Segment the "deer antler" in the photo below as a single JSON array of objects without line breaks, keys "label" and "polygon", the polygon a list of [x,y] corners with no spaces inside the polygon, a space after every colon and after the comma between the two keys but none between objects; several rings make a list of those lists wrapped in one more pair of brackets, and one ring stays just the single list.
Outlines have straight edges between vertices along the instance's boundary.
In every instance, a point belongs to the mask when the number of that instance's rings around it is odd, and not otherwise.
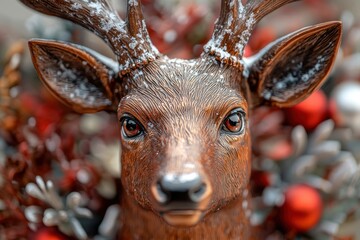
[{"label": "deer antler", "polygon": [[136,0],[128,0],[128,12],[126,22],[119,17],[106,0],[41,0],[19,0],[29,7],[48,15],[51,15],[66,19],[80,25],[93,32],[105,41],[112,49],[118,58],[119,64],[119,74],[124,75],[134,69],[144,65],[160,56],[159,52],[152,44],[143,18],[140,1]]},{"label": "deer antler", "polygon": [[216,24],[214,32],[211,39],[204,47],[204,54],[212,55],[216,57],[216,59],[229,65],[237,67],[241,66],[241,59],[243,55],[244,49],[251,35],[252,31],[255,26],[264,16],[286,4],[298,0],[250,0],[244,5],[241,0],[222,0],[220,16]]}]

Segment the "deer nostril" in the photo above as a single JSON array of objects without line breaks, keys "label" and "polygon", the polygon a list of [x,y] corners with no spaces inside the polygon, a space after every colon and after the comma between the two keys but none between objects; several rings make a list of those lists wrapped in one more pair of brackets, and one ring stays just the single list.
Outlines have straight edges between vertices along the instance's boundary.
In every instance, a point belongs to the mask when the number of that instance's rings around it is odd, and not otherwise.
[{"label": "deer nostril", "polygon": [[198,202],[202,200],[205,195],[207,187],[208,186],[204,183],[199,184],[201,185],[196,186],[192,189],[190,189],[189,194],[189,198],[194,202]]},{"label": "deer nostril", "polygon": [[163,204],[164,204],[169,201],[169,200],[171,197],[171,193],[162,187],[161,181],[158,181],[156,185],[156,187],[154,195],[157,201]]}]

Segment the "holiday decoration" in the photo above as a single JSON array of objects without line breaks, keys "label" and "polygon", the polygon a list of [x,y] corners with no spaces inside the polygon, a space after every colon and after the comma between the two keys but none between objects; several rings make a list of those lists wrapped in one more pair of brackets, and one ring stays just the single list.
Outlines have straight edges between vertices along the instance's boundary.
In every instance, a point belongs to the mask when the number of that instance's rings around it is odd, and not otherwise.
[{"label": "holiday decoration", "polygon": [[[228,211],[220,222],[224,224],[235,224],[228,216],[245,216],[254,233],[249,239],[279,240],[284,239],[319,240],[344,239],[360,239],[359,227],[360,215],[360,121],[359,117],[360,69],[359,61],[360,41],[359,33],[360,19],[356,11],[357,1],[304,0],[283,7],[259,22],[246,46],[240,46],[247,65],[253,63],[267,44],[301,27],[327,21],[341,20],[343,27],[342,43],[332,70],[326,78],[324,85],[305,100],[289,108],[279,108],[275,106],[264,106],[250,110],[246,114],[248,130],[251,136],[251,173],[249,186],[239,194],[242,198],[237,207]],[[0,116],[0,239],[13,240],[23,239],[40,240],[86,239],[103,240],[120,239],[124,224],[140,235],[144,228],[139,224],[140,214],[130,218],[127,210],[133,209],[135,200],[124,205],[123,196],[128,193],[141,199],[144,191],[140,186],[138,178],[130,179],[134,186],[124,190],[122,177],[130,171],[118,157],[128,150],[118,147],[121,131],[117,125],[119,121],[110,109],[97,113],[78,114],[58,101],[41,84],[26,52],[27,45],[25,41],[11,42],[21,34],[12,36],[17,30],[9,31],[0,27]],[[157,49],[170,57],[189,59],[199,57],[204,50],[223,64],[238,67],[237,63],[213,46],[223,47],[214,38],[213,34],[230,31],[218,28],[213,32],[213,24],[219,14],[221,7],[220,1],[200,1],[142,0],[142,4],[149,36]],[[31,33],[23,38],[37,37],[65,41],[91,47],[112,59],[107,48],[97,42],[98,40],[70,22],[52,19],[50,24],[44,16],[32,16],[26,24]],[[74,1],[72,7],[76,8],[86,2],[90,3],[88,14],[93,22],[106,5],[96,4],[103,1]],[[241,114],[221,117],[225,130],[237,129]],[[169,214],[159,223],[151,220],[157,227],[154,232],[161,232],[159,225],[180,219]],[[126,20],[126,1],[116,1],[121,18]],[[322,55],[305,66],[308,73],[316,70]],[[219,230],[222,239],[229,239],[229,235],[217,222],[210,230]],[[288,59],[283,66],[268,72],[266,76],[283,71],[292,62]],[[50,56],[70,56],[65,50],[57,51],[55,44]],[[164,156],[164,152],[153,153],[149,150],[143,153],[155,162],[156,156]],[[133,123],[125,118],[129,127],[125,133],[136,134],[140,129],[131,127]],[[154,171],[148,164],[141,164],[135,170]],[[155,121],[148,121],[145,129],[155,129],[159,127]],[[73,45],[71,59],[78,59],[82,57]],[[183,64],[182,60],[174,60],[168,72]],[[81,60],[77,66],[83,66],[92,74],[95,70]],[[60,4],[52,5],[51,1],[43,10],[60,9]],[[89,51],[90,56],[94,61],[105,60]],[[130,38],[125,43],[129,52],[134,43]],[[244,78],[255,79],[251,72],[244,71]],[[105,68],[112,77],[112,64],[107,64]],[[158,107],[172,102],[162,98]],[[288,74],[285,79],[298,79],[298,75]],[[61,75],[73,80],[70,71]],[[147,51],[157,57],[155,47]],[[132,76],[140,80],[143,76],[140,72]],[[187,152],[194,156],[195,148],[188,148]],[[127,91],[135,86],[128,84],[122,90]],[[219,169],[228,166],[219,160]],[[224,81],[220,73],[216,85]],[[204,239],[193,234],[189,239]],[[206,149],[211,153],[213,146],[212,142]],[[318,44],[313,44],[312,52],[316,52]],[[149,82],[140,82],[145,90]],[[289,56],[283,51],[280,60]],[[236,239],[246,239],[245,236],[236,235]],[[241,183],[241,178],[234,178],[235,183]],[[219,184],[220,189],[226,189],[226,184]],[[188,120],[193,124],[199,124],[198,120]],[[211,77],[210,71],[202,83]],[[237,229],[243,228],[244,224],[237,224]],[[101,26],[109,26],[102,22],[96,22]],[[173,111],[176,115],[187,111]],[[14,2],[20,8],[25,8],[18,2]],[[102,80],[106,74],[98,74]],[[43,63],[51,64],[50,58]],[[37,4],[42,1],[27,1]],[[82,95],[74,92],[75,98]],[[150,185],[151,177],[145,180]],[[149,235],[140,239],[151,239]],[[206,44],[212,38],[213,44]],[[263,103],[252,101],[253,105]],[[119,58],[120,64],[127,65]],[[216,215],[224,209],[220,207]],[[167,143],[164,139],[158,143]],[[129,70],[124,67],[124,74]],[[40,48],[39,52],[48,50]],[[128,1],[134,4],[139,1]],[[156,144],[149,149],[155,149]]]},{"label": "holiday decoration", "polygon": [[300,124],[309,130],[313,130],[316,126],[326,119],[327,115],[327,100],[325,94],[321,91],[317,91],[307,98],[307,99],[293,107],[285,110],[287,120],[290,125],[295,126]]},{"label": "holiday decoration", "polygon": [[322,212],[322,200],[319,193],[313,188],[305,185],[293,185],[284,191],[284,202],[281,207],[280,213],[282,224],[287,228],[294,231],[299,232],[304,232],[309,230],[315,226],[318,222],[321,216]]},{"label": "holiday decoration", "polygon": [[65,240],[70,238],[59,231],[55,228],[48,228],[44,227],[36,231],[36,233],[32,234],[29,238],[29,239],[34,240]]},{"label": "holiday decoration", "polygon": [[360,83],[353,81],[349,81],[338,85],[334,90],[332,94],[332,116],[338,125],[342,127],[349,127],[353,131],[355,136],[360,136],[360,101],[358,101],[360,94]]}]

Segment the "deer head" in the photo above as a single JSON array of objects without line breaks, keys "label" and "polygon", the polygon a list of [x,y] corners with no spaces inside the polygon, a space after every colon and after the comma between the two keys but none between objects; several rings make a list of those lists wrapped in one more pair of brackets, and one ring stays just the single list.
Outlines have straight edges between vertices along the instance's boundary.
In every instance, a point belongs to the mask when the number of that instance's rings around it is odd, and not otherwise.
[{"label": "deer head", "polygon": [[90,49],[70,43],[32,39],[29,44],[34,64],[43,83],[58,97],[78,112],[110,111],[117,113],[121,129],[122,165],[121,183],[126,197],[135,201],[141,208],[158,216],[173,226],[195,226],[203,217],[221,209],[239,197],[247,187],[250,173],[250,156],[249,109],[262,105],[285,107],[293,105],[303,100],[321,85],[329,73],[339,46],[341,31],[341,22],[329,22],[305,28],[281,38],[267,46],[258,54],[248,59],[243,57],[243,51],[255,26],[264,16],[282,6],[296,0],[249,0],[245,5],[239,0],[222,0],[221,12],[211,39],[206,45],[200,58],[192,60],[169,59],[158,52],[149,39],[142,13],[140,0],[128,0],[127,19],[122,21],[106,0],[20,0],[26,5],[40,12],[70,20],[96,33],[110,46],[117,57],[117,61],[106,58]]}]

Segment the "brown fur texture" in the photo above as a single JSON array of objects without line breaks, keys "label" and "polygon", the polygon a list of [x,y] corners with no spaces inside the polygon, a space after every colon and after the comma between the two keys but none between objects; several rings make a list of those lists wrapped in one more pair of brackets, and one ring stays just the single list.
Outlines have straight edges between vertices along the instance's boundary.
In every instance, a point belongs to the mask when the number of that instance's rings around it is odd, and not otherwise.
[{"label": "brown fur texture", "polygon": [[246,189],[243,193],[244,197],[240,197],[230,202],[224,207],[216,210],[210,214],[206,215],[202,221],[193,227],[181,228],[183,227],[174,227],[167,224],[158,216],[151,211],[145,210],[132,201],[129,197],[123,197],[122,206],[123,204],[122,219],[122,229],[119,238],[122,239],[169,239],[200,240],[205,239],[214,240],[237,239],[251,239],[250,227],[244,206],[247,206],[247,193]]},{"label": "brown fur texture", "polygon": [[[147,210],[146,218],[157,219],[159,214],[157,205],[153,203],[150,189],[163,172],[180,174],[190,171],[198,171],[209,180],[213,193],[208,204],[200,207],[205,217],[220,210],[229,203],[241,201],[243,192],[247,190],[247,184],[250,173],[249,131],[246,119],[244,132],[240,135],[230,135],[222,133],[221,128],[223,121],[231,110],[241,108],[246,114],[248,110],[246,100],[241,93],[239,74],[234,74],[234,68],[226,66],[220,69],[220,64],[214,61],[190,61],[176,60],[171,62],[167,61],[160,61],[150,64],[142,71],[142,75],[136,74],[136,78],[130,77],[130,83],[136,85],[121,101],[118,110],[118,115],[129,114],[135,117],[144,127],[146,133],[138,139],[129,141],[122,139],[122,177],[122,185],[126,186],[123,198],[123,203],[130,203],[135,200],[140,206],[124,206],[124,212],[131,211],[138,211],[140,207]],[[170,227],[158,218],[157,223],[167,230],[176,232],[174,228]],[[198,227],[180,231],[188,234],[195,233]],[[247,226],[247,221],[243,221],[242,225]],[[156,150],[149,154],[149,149]],[[187,164],[192,167],[186,169]],[[203,228],[207,224],[202,222]],[[147,220],[142,223],[147,225]]]}]

